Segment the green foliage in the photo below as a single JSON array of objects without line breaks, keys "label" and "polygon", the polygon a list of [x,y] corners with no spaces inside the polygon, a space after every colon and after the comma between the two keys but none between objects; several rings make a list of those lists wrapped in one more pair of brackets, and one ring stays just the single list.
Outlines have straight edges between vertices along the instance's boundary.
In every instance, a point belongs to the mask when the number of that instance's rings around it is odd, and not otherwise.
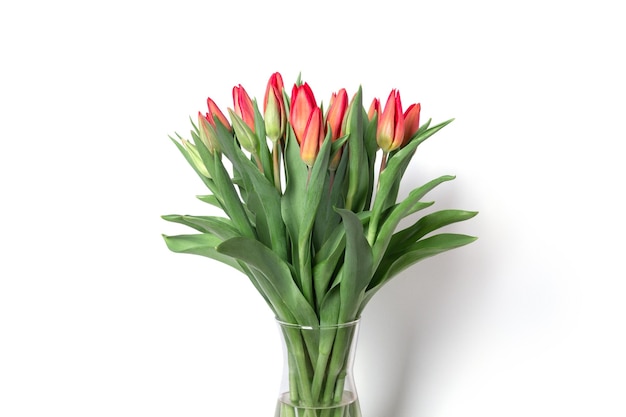
[{"label": "green foliage", "polygon": [[[246,275],[281,321],[306,325],[346,323],[358,318],[366,304],[379,289],[400,272],[423,259],[474,242],[475,237],[451,233],[436,233],[446,226],[473,218],[477,212],[447,209],[419,216],[414,215],[435,203],[421,200],[438,185],[455,179],[448,175],[440,176],[411,191],[405,199],[397,201],[402,178],[419,145],[453,120],[430,127],[430,119],[400,148],[385,155],[382,169],[376,166],[381,154],[376,142],[377,113],[370,119],[362,101],[362,90],[360,86],[346,111],[343,137],[334,140],[328,131],[310,168],[301,160],[299,143],[289,122],[285,134],[275,145],[265,137],[263,116],[254,100],[255,130],[259,143],[252,149],[249,142],[243,147],[235,132],[243,130],[242,121],[236,118],[236,131],[213,118],[218,145],[211,150],[200,140],[198,130],[192,121],[191,140],[170,137],[210,192],[198,199],[222,210],[226,216],[165,215],[162,219],[189,227],[197,233],[164,237],[167,247],[174,252],[205,256],[231,266]],[[341,159],[336,169],[329,171],[329,160],[341,151]],[[288,92],[283,90],[284,107],[288,113],[290,105]],[[398,231],[402,220],[409,224]]]}]

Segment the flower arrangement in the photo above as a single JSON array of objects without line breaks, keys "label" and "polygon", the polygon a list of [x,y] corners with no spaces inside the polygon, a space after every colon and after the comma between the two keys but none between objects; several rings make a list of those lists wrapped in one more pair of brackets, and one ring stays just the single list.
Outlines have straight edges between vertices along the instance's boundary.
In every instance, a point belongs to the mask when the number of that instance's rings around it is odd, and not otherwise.
[{"label": "flower arrangement", "polygon": [[[449,175],[440,176],[411,191],[404,200],[397,202],[402,177],[419,145],[453,120],[431,126],[430,120],[420,125],[420,103],[412,104],[403,110],[399,90],[391,90],[384,107],[377,97],[365,109],[361,86],[349,100],[347,90],[342,88],[332,94],[326,108],[318,103],[310,86],[298,77],[289,96],[280,73],[273,73],[268,81],[261,109],[241,85],[233,87],[233,108],[228,109],[228,119],[211,98],[207,98],[208,112],[199,112],[188,140],[177,134],[172,140],[211,193],[198,198],[221,209],[226,216],[165,215],[163,219],[191,227],[196,233],[164,237],[167,247],[174,252],[202,255],[227,264],[247,275],[280,322],[312,327],[339,325],[357,320],[368,302],[391,278],[418,261],[473,242],[475,237],[452,233],[433,233],[442,227],[474,217],[477,212],[447,209],[432,212],[416,219],[408,226],[400,228],[400,221],[433,204],[421,200],[432,189],[455,178]],[[291,361],[296,362],[291,390],[291,403],[333,402],[333,393],[342,392],[339,374],[345,368],[347,339],[334,332],[313,341],[287,334],[287,342],[292,351],[305,351],[307,355],[296,355]]]}]

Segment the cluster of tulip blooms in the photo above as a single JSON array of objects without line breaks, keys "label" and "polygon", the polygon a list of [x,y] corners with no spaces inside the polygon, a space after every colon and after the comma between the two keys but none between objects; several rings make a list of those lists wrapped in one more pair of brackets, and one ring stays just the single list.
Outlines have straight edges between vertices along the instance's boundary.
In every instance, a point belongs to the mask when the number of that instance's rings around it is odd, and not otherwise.
[{"label": "cluster of tulip blooms", "polygon": [[[448,124],[451,119],[430,128],[430,120],[420,126],[420,104],[412,104],[403,112],[399,91],[392,89],[384,106],[376,97],[367,110],[363,105],[361,87],[350,100],[344,88],[332,94],[326,111],[319,105],[309,85],[298,78],[289,96],[278,71],[269,77],[263,103],[263,112],[240,84],[233,88],[233,109],[228,109],[230,121],[211,98],[207,100],[208,112],[200,112],[191,132],[192,140],[171,138],[211,192],[200,199],[223,210],[228,217],[168,215],[164,219],[191,227],[201,233],[164,237],[168,246],[174,252],[198,254],[219,260],[247,274],[280,320],[305,325],[348,322],[358,317],[368,300],[393,276],[419,260],[471,242],[475,237],[448,233],[428,235],[441,227],[473,217],[477,213],[459,210],[443,210],[428,214],[402,230],[396,230],[402,219],[433,204],[419,200],[437,185],[455,178],[446,174],[413,190],[403,202],[396,202],[402,177],[419,144]],[[229,171],[223,163],[223,155],[232,163]],[[375,162],[381,162],[376,176]]]},{"label": "cluster of tulip blooms", "polygon": [[[288,123],[292,128],[296,139],[300,147],[300,156],[308,167],[312,166],[327,134],[334,143],[346,134],[348,110],[352,105],[348,101],[348,93],[344,87],[332,94],[326,112],[318,105],[312,90],[307,83],[297,83],[293,86],[290,103],[286,103],[283,80],[281,74],[277,72],[272,74],[267,84],[263,105],[263,115],[265,134],[273,144],[275,158],[282,147],[278,146],[284,141]],[[260,157],[261,143],[266,138],[260,138],[256,128],[258,110],[255,103],[250,97],[242,85],[232,87],[234,109],[227,109],[232,121],[232,126],[218,106],[211,98],[207,98],[208,112],[204,114],[198,112],[199,137],[210,152],[220,149],[216,131],[218,122],[235,133],[240,145],[254,157],[260,169],[263,169]],[[379,98],[372,99],[367,116],[370,121],[378,115],[375,139],[379,148],[383,151],[382,168],[384,168],[388,154],[408,143],[418,131],[421,107],[419,103],[411,104],[403,114],[400,92],[393,88],[381,113]],[[329,169],[334,171],[339,164],[343,148],[339,148],[330,162]],[[356,94],[352,99],[353,104]]]}]

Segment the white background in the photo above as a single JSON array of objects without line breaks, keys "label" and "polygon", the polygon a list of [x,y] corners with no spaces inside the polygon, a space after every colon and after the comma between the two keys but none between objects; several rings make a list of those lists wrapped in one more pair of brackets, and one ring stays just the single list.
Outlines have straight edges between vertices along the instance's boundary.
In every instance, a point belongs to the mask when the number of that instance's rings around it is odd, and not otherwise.
[{"label": "white background", "polygon": [[402,192],[444,173],[458,176],[431,195],[438,207],[481,211],[475,219],[450,227],[452,231],[480,236],[472,245],[426,260],[399,276],[374,298],[363,316],[355,373],[364,417],[626,416],[626,297],[624,204],[625,79],[623,14],[613,1],[529,1],[345,2],[320,0],[308,3],[280,1],[81,2],[5,1],[0,8],[0,356],[0,417],[93,416],[272,416],[283,355],[272,315],[246,278],[209,259],[168,252],[160,236],[184,231],[159,217],[164,214],[206,214],[209,207],[193,197],[207,191],[166,136],[189,131],[188,117],[205,110],[208,95],[224,109],[231,106],[231,87],[239,83],[261,100],[269,74],[278,70],[290,86],[300,71],[321,102],[342,86],[352,93],[362,84],[367,102],[399,88],[405,105],[421,101],[423,120],[457,119],[419,148]]}]

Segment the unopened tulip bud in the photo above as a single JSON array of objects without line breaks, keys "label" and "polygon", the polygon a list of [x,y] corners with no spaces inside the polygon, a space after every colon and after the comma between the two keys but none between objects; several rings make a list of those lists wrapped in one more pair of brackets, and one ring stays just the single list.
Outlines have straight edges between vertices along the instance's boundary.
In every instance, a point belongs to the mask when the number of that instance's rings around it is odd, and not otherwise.
[{"label": "unopened tulip bud", "polygon": [[378,119],[376,139],[379,146],[385,153],[387,153],[397,149],[402,145],[404,137],[404,116],[402,112],[402,108],[399,91],[393,89],[389,96],[383,112],[379,115]]},{"label": "unopened tulip bud", "polygon": [[294,131],[297,140],[299,144],[302,144],[306,129],[314,109],[319,109],[312,91],[307,82],[300,85],[294,85],[291,98],[290,115],[289,121]]},{"label": "unopened tulip bud", "polygon": [[208,111],[207,119],[211,125],[215,128],[216,127],[213,120],[214,117],[217,117],[220,122],[230,131],[232,131],[232,128],[228,120],[219,108],[211,98],[207,98],[207,104],[209,112]]},{"label": "unopened tulip bud", "polygon": [[193,164],[198,171],[204,176],[208,178],[212,178],[211,177],[207,169],[202,160],[196,147],[188,141],[182,138],[182,143],[188,154]]},{"label": "unopened tulip bud", "polygon": [[403,145],[407,144],[419,129],[420,114],[421,106],[418,102],[417,104],[413,104],[408,107],[404,114],[404,127],[405,131],[404,134]]},{"label": "unopened tulip bud", "polygon": [[286,112],[283,99],[283,83],[281,75],[277,72],[272,75],[269,80],[266,89],[264,100],[264,119],[266,134],[275,144],[284,134],[286,126]]},{"label": "unopened tulip bud", "polygon": [[215,150],[219,151],[219,143],[217,139],[217,135],[215,129],[214,120],[208,114],[205,116],[198,112],[198,127],[201,141],[212,154]]},{"label": "unopened tulip bud", "polygon": [[[345,121],[345,117],[347,113],[348,105],[348,98],[346,90],[342,88],[337,93],[333,93],[330,100],[326,123],[327,129],[330,129],[331,133],[331,140],[335,141],[342,135],[342,127]],[[340,148],[329,162],[329,170],[335,170],[340,162],[342,151]]]},{"label": "unopened tulip bud", "polygon": [[253,102],[245,90],[241,85],[239,85],[234,87],[232,92],[233,96],[234,106],[234,113],[237,114],[250,129],[253,132],[255,132],[255,114]]},{"label": "unopened tulip bud", "polygon": [[260,143],[258,138],[256,134],[244,121],[244,120],[231,109],[227,109],[231,118],[234,131],[238,141],[243,148],[248,151],[254,155],[258,155]]},{"label": "unopened tulip bud", "polygon": [[378,98],[374,98],[369,108],[368,113],[368,119],[371,121],[375,115],[379,114],[380,112],[380,102]]},{"label": "unopened tulip bud", "polygon": [[305,129],[301,144],[301,158],[307,166],[312,167],[319,151],[324,138],[323,133],[323,121],[320,108],[316,107],[313,111]]}]

